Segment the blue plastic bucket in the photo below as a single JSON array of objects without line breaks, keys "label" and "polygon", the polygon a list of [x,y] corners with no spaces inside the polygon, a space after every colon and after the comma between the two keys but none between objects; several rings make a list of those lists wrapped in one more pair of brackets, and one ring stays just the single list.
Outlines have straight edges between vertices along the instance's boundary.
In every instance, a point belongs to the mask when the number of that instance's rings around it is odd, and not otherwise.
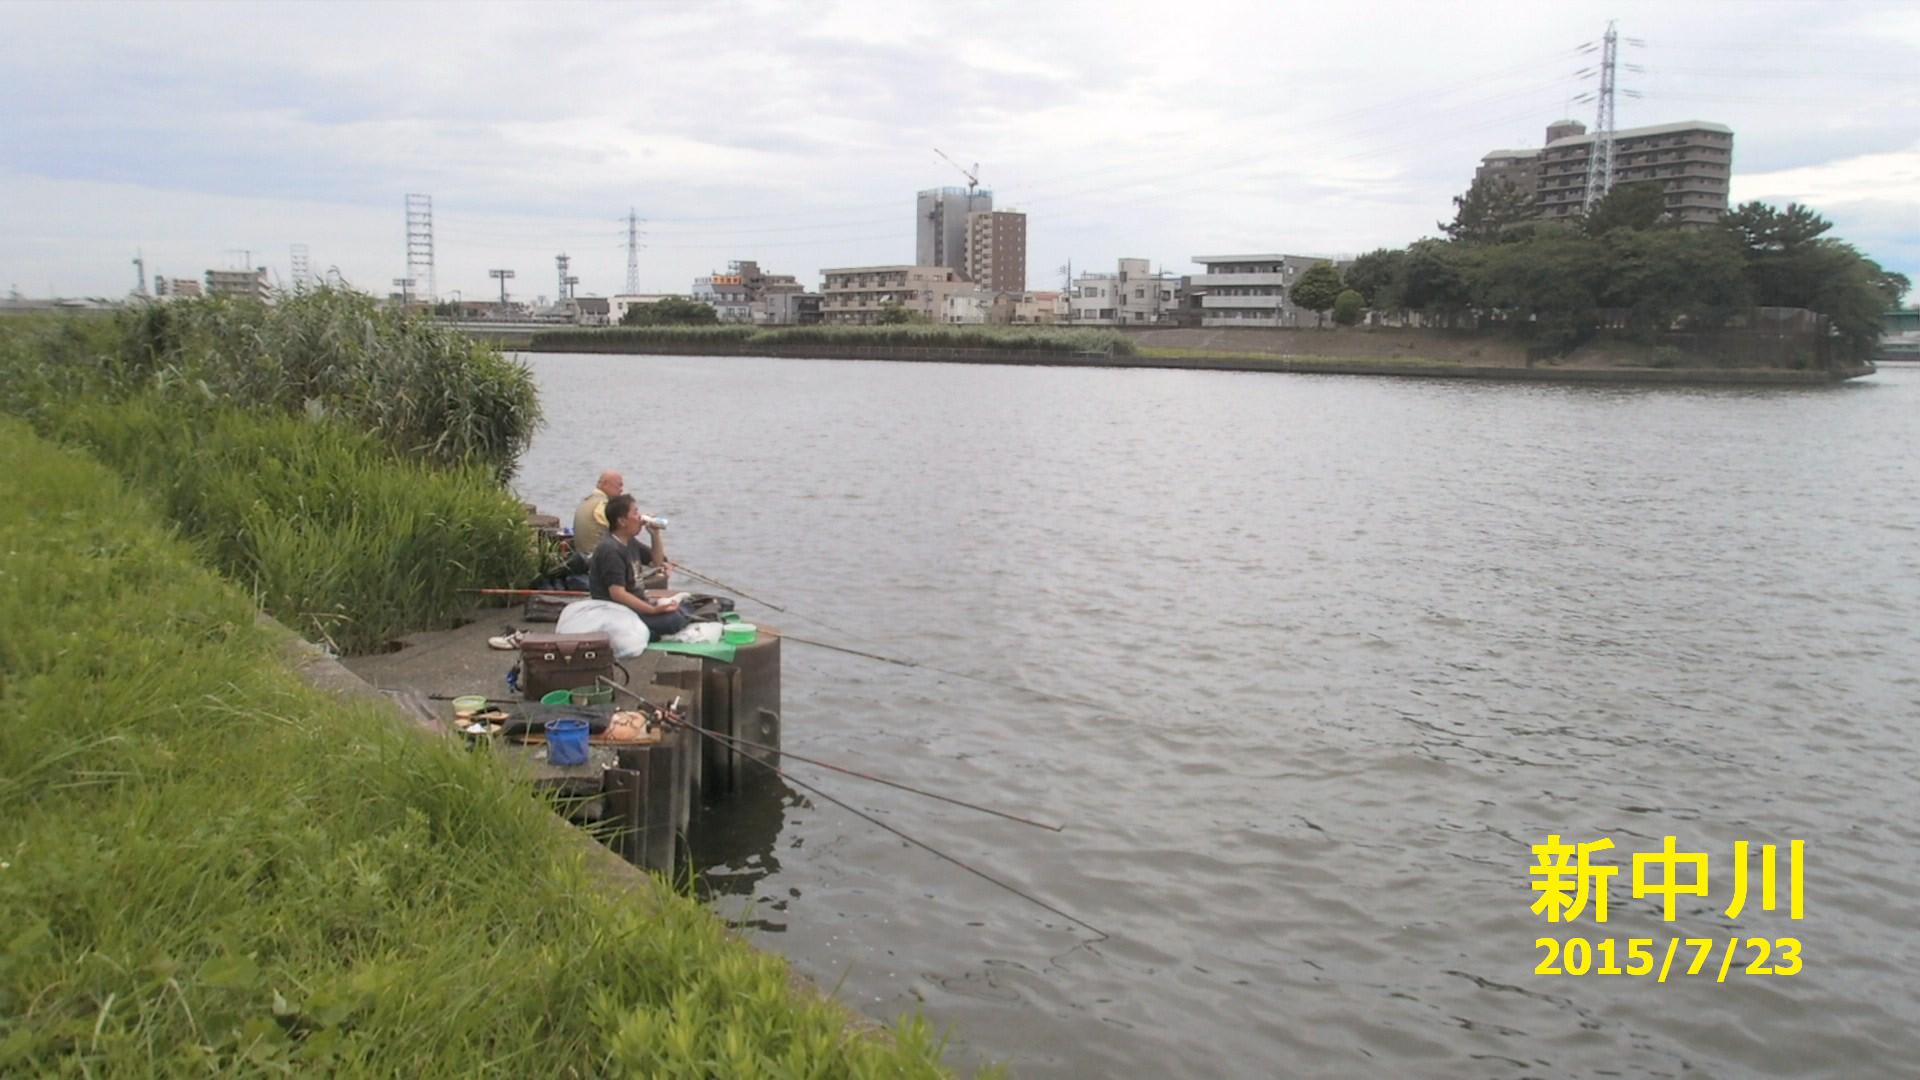
[{"label": "blue plastic bucket", "polygon": [[545,727],[549,764],[561,766],[585,765],[588,760],[588,725],[584,720],[564,718],[546,722]]}]

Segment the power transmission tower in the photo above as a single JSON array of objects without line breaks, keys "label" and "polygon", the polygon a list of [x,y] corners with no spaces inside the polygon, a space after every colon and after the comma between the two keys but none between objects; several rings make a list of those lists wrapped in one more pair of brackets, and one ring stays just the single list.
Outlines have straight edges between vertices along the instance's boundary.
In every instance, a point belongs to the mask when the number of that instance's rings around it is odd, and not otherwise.
[{"label": "power transmission tower", "polygon": [[569,256],[561,252],[556,258],[558,281],[557,304],[563,305],[571,298],[570,284],[578,279],[569,276]]},{"label": "power transmission tower", "polygon": [[310,288],[313,284],[308,245],[301,243],[291,244],[291,256],[290,261],[292,282],[296,290]]},{"label": "power transmission tower", "polygon": [[430,302],[437,298],[434,277],[434,251],[431,196],[424,194],[407,194],[405,198],[407,231],[406,235],[407,277],[412,278],[422,289],[421,295]]},{"label": "power transmission tower", "polygon": [[490,269],[489,276],[500,281],[500,306],[503,312],[506,308],[508,300],[507,281],[515,277],[515,271],[511,269]]},{"label": "power transmission tower", "polygon": [[630,207],[627,223],[627,259],[626,292],[629,296],[639,292],[639,272],[638,253],[640,249],[640,235],[639,226],[640,222],[634,209]]},{"label": "power transmission tower", "polygon": [[1610,191],[1614,181],[1615,119],[1615,95],[1618,39],[1614,22],[1610,21],[1603,39],[1603,53],[1600,66],[1597,115],[1590,152],[1583,202],[1583,213],[1590,213],[1596,203]]}]

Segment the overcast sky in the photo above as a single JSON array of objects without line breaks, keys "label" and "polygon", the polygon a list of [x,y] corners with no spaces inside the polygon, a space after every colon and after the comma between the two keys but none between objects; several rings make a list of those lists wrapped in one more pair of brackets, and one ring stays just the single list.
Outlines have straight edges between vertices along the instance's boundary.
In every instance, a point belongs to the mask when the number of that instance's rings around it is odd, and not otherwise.
[{"label": "overcast sky", "polygon": [[556,253],[569,253],[584,296],[624,290],[628,207],[643,217],[642,290],[686,292],[693,277],[745,257],[818,286],[820,267],[912,262],[915,190],[966,181],[933,147],[978,168],[997,205],[1029,213],[1029,287],[1054,287],[1062,264],[1101,270],[1130,255],[1185,273],[1194,253],[1354,253],[1431,236],[1487,149],[1540,146],[1545,125],[1564,114],[1593,123],[1593,105],[1568,103],[1591,85],[1589,44],[1617,17],[1625,61],[1620,127],[1702,118],[1735,129],[1733,198],[1809,202],[1882,264],[1920,278],[1920,3],[1821,2],[1289,3],[985,3],[337,4],[0,4],[0,285],[32,295],[122,295],[133,287],[136,249],[154,271],[187,278],[249,258],[287,280],[290,244],[307,243],[316,272],[335,266],[353,285],[383,292],[405,269],[404,195],[432,195],[439,294],[498,295],[487,269],[514,268],[514,296],[554,295]]}]

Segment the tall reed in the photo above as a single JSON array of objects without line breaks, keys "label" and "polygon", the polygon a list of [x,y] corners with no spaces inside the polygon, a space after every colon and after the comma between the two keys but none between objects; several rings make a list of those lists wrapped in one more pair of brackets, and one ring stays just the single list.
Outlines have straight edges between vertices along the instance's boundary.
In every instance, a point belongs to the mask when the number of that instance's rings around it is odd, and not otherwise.
[{"label": "tall reed", "polygon": [[212,564],[255,595],[261,606],[304,635],[350,653],[370,650],[409,630],[448,626],[472,606],[460,589],[526,580],[537,570],[522,507],[478,466],[440,467],[397,458],[375,439],[327,419],[254,414],[214,404],[186,411],[155,393],[117,401],[78,401],[42,420],[50,434],[87,447],[150,496],[204,551]]}]

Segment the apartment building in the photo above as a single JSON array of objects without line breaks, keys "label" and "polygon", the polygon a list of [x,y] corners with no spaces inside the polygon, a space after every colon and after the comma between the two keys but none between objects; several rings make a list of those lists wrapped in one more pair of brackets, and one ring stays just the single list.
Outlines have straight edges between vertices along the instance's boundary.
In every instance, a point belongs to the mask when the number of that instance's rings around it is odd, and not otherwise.
[{"label": "apartment building", "polygon": [[967,287],[959,271],[945,266],[905,265],[822,269],[823,286],[820,292],[822,323],[864,325],[876,323],[884,309],[896,304],[931,321],[946,321],[946,296]]},{"label": "apartment building", "polygon": [[209,270],[205,272],[206,295],[216,297],[235,297],[268,300],[272,291],[266,266],[255,269],[229,270]]},{"label": "apartment building", "polygon": [[1318,265],[1340,263],[1330,258],[1269,253],[1261,254],[1192,256],[1192,261],[1203,266],[1204,271],[1189,278],[1191,291],[1197,295],[1201,327],[1289,327],[1317,325],[1314,313],[1298,307],[1290,299],[1291,288],[1308,268]]},{"label": "apartment building", "polygon": [[1084,273],[1074,278],[1069,299],[1069,322],[1084,325],[1149,325],[1171,321],[1184,296],[1183,279],[1178,275],[1152,272],[1148,259],[1124,258],[1119,260],[1116,273]]},{"label": "apartment building", "polygon": [[[1669,214],[1684,226],[1703,227],[1719,219],[1728,209],[1734,132],[1724,125],[1702,121],[1682,122],[1616,130],[1614,137],[1614,184],[1649,183],[1661,186]],[[1595,138],[1579,121],[1563,120],[1548,127],[1546,144],[1539,150],[1495,150],[1484,156],[1475,177],[1510,179],[1533,197],[1538,218],[1559,221],[1579,216],[1583,209],[1587,172]]]},{"label": "apartment building", "polygon": [[1026,214],[1016,211],[987,210],[968,214],[963,272],[970,281],[994,292],[1023,292],[1026,287]]},{"label": "apartment building", "polygon": [[[966,253],[969,219],[972,214],[993,211],[993,193],[989,190],[946,187],[919,191],[916,202],[916,265],[945,267],[963,275],[966,271]],[[1024,247],[1024,222],[1022,228],[1022,247]]]},{"label": "apartment building", "polygon": [[804,293],[805,289],[795,276],[770,274],[763,271],[754,260],[734,260],[729,262],[727,273],[717,273],[695,278],[690,294],[693,299],[713,307],[722,323],[748,323],[764,321],[768,297],[785,293]]},{"label": "apartment building", "polygon": [[819,293],[782,290],[769,292],[764,299],[750,304],[754,325],[812,325],[822,322],[822,297]]}]

